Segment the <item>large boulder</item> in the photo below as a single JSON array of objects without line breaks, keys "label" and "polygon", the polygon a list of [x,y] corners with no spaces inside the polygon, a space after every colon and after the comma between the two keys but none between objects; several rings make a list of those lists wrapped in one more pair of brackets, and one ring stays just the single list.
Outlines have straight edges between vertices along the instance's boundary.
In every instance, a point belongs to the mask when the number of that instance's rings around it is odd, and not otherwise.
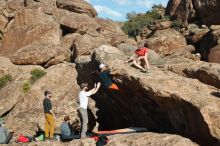
[{"label": "large boulder", "polygon": [[95,19],[97,23],[101,26],[99,32],[100,30],[100,33],[108,43],[114,46],[121,43],[126,42],[128,38],[122,30],[120,26],[115,22],[112,22],[114,21],[107,19],[97,18]]},{"label": "large boulder", "polygon": [[188,43],[193,45],[197,47],[198,48],[204,36],[209,32],[210,32],[210,29],[206,28],[205,29],[201,28],[191,28],[189,24],[189,27],[187,31],[183,33],[185,33],[187,32],[186,38]]},{"label": "large boulder", "polygon": [[[25,94],[18,92],[16,94],[20,95],[19,100],[16,104],[12,110],[5,118],[8,127],[15,130],[16,134],[21,133],[31,135],[35,133],[35,129],[37,122],[41,128],[44,128],[44,120],[45,122],[43,111],[43,107],[42,103],[44,98],[43,94],[45,90],[51,91],[53,95],[52,99],[53,108],[56,114],[56,127],[59,129],[64,116],[69,115],[73,121],[77,117],[77,108],[78,106],[77,101],[79,89],[77,83],[77,73],[74,64],[66,63],[62,63],[64,64],[55,65],[51,67],[46,70],[47,74],[38,80],[31,86],[29,91]],[[95,110],[95,106],[94,102],[90,101],[90,106],[93,112]],[[5,103],[6,105],[11,101],[6,101]],[[95,120],[94,118],[89,122],[94,122]],[[93,123],[93,128],[95,125]]]},{"label": "large boulder", "polygon": [[69,11],[79,13],[84,13],[91,17],[93,17],[97,16],[97,12],[96,11],[87,1],[83,0],[57,0],[57,4],[58,8],[69,10]]},{"label": "large boulder", "polygon": [[220,63],[220,44],[211,49],[209,56],[208,55],[209,62],[216,63]]},{"label": "large boulder", "polygon": [[80,14],[76,13],[61,9],[56,9],[54,13],[56,17],[57,22],[58,22],[62,25],[72,30],[72,32],[74,32],[82,34],[87,34],[93,36],[97,36],[99,35],[98,30],[100,29],[100,25],[92,18],[85,14]]},{"label": "large boulder", "polygon": [[149,28],[149,29],[153,31],[157,30],[161,30],[170,28],[172,24],[172,22],[168,20],[162,20],[164,19],[160,20],[156,20],[155,19],[154,24],[150,25]]},{"label": "large boulder", "polygon": [[192,18],[195,17],[195,13],[192,0],[169,0],[169,1],[166,8],[166,15],[168,15],[174,17],[176,19],[180,19],[183,24],[183,25],[187,26],[188,25],[188,21],[191,21]]},{"label": "large boulder", "polygon": [[4,32],[5,29],[8,23],[8,19],[3,15],[0,15],[0,31],[3,32]]},{"label": "large boulder", "polygon": [[0,54],[5,56],[10,57],[13,63],[18,64],[44,64],[46,68],[51,65],[57,64],[63,61],[69,61],[70,59],[71,53],[69,49],[62,46],[60,39],[61,35],[60,30],[60,26],[52,17],[47,15],[43,13],[41,9],[25,9],[17,12],[15,17],[14,24],[7,32],[3,40],[2,45],[0,49]]},{"label": "large boulder", "polygon": [[169,55],[177,51],[182,48],[186,47],[187,46],[185,38],[178,32],[172,29],[166,29],[164,30],[159,30],[155,31],[153,35],[149,38],[147,38],[146,43],[149,48],[156,51],[158,53],[162,55]]},{"label": "large boulder", "polygon": [[127,55],[129,56],[133,55],[135,51],[137,48],[138,47],[131,44],[126,43],[122,43],[120,44],[119,44],[116,46],[119,50],[123,52]]},{"label": "large boulder", "polygon": [[2,103],[0,106],[0,116],[4,115],[5,114],[12,109],[17,104],[21,97],[23,93],[24,95],[23,86],[24,84],[31,76],[30,72],[35,69],[39,69],[44,70],[42,67],[38,66],[17,66],[11,63],[11,61],[7,58],[0,56],[0,77],[2,77],[5,75],[11,75],[12,77],[12,81],[6,85],[6,86],[1,89],[0,90],[0,94],[1,94],[0,98],[0,102]]},{"label": "large boulder", "polygon": [[202,0],[193,0],[193,3],[196,11],[199,16],[199,17],[203,24],[209,25],[216,24],[220,24],[220,20],[218,19],[220,14],[220,1],[216,0],[217,1],[209,0],[210,1]]},{"label": "large boulder", "polygon": [[26,7],[34,9],[37,8],[41,8],[43,12],[49,14],[53,14],[54,9],[58,8],[57,7],[56,2],[56,0],[25,0],[24,4],[25,4]]},{"label": "large boulder", "polygon": [[[140,133],[122,134],[112,135],[108,136],[109,140],[106,146],[134,146],[138,145],[155,146],[159,146],[163,145],[170,146],[176,145],[174,146],[197,146],[199,145],[195,143],[186,138],[180,136],[169,134],[160,134],[148,132],[149,133],[144,132],[146,133]],[[85,138],[87,139],[75,139],[70,142],[47,141],[39,142],[32,142],[27,145],[30,146],[43,146],[41,145],[48,146],[68,146],[72,145],[77,146],[94,146],[96,145],[96,141],[94,139],[90,138]],[[20,144],[12,143],[13,144],[3,145],[1,146],[19,146]]]},{"label": "large boulder", "polygon": [[[159,65],[163,64],[164,61],[163,60],[161,56],[153,50],[149,49],[148,58],[148,59],[150,63],[150,64]],[[119,50],[123,52],[130,57],[130,56],[134,54],[136,49],[137,49],[137,46],[132,45],[127,43],[121,43],[123,44],[118,44],[117,47]]]},{"label": "large boulder", "polygon": [[27,46],[35,44],[56,45],[60,44],[60,37],[59,24],[56,23],[49,19],[48,18],[45,14],[39,10],[25,9],[26,10],[19,11],[15,18],[15,23],[14,27],[9,30],[8,31],[5,36],[2,46],[0,49],[0,54],[4,55],[9,57],[15,53],[20,49]]},{"label": "large boulder", "polygon": [[[212,49],[213,48],[218,45],[220,44],[220,29],[214,31],[212,31],[208,33],[203,37],[199,46],[199,53],[201,54],[202,58],[202,60],[206,61],[210,60],[208,58],[209,54]],[[213,53],[212,55],[214,55]]]},{"label": "large boulder", "polygon": [[194,61],[178,56],[177,58],[177,56],[174,58],[169,58],[166,63],[165,68],[180,75],[190,78],[198,79],[200,81],[206,84],[211,85],[215,87],[220,89],[220,66],[217,64],[213,64],[200,61]]},{"label": "large boulder", "polygon": [[209,25],[216,24],[220,24],[220,19],[219,21],[218,17],[220,14],[219,7],[220,9],[220,3],[219,1],[215,1],[197,0],[169,0],[166,10],[166,14],[178,19],[182,21],[185,26],[189,24],[187,23],[193,20],[198,19],[199,19],[202,24]]},{"label": "large boulder", "polygon": [[25,6],[25,0],[7,0],[7,4],[8,8],[12,11],[17,11],[23,9]]},{"label": "large boulder", "polygon": [[75,52],[77,54],[73,54],[73,56],[77,56],[88,55],[92,53],[94,49],[102,45],[107,43],[105,39],[102,37],[101,36],[97,37],[93,37],[89,35],[86,34],[76,38],[74,43],[74,47],[75,51],[73,53]]},{"label": "large boulder", "polygon": [[15,12],[23,9],[25,8],[29,8],[32,9],[41,8],[45,13],[49,14],[52,14],[54,9],[56,8],[56,0],[42,0],[44,1],[40,0],[8,0],[7,3],[8,9],[9,7],[9,12],[17,13]]},{"label": "large boulder", "polygon": [[181,59],[178,60],[181,61],[182,58],[187,58],[187,59],[196,60],[197,60],[197,61],[201,59],[201,55],[198,53],[194,54],[195,51],[196,53],[196,50],[194,46],[190,45],[189,45],[185,47],[166,57],[165,60],[168,62],[174,58],[174,59],[179,58],[181,58]]},{"label": "large boulder", "polygon": [[167,134],[159,134],[153,133],[147,132],[149,133],[144,133],[138,134],[140,133],[128,134],[124,134],[114,135],[110,137],[111,139],[107,145],[108,146],[129,146],[139,145],[154,146],[164,146],[162,145],[170,146],[174,146],[172,145],[179,146],[198,146],[197,144],[193,142],[188,139],[184,138],[180,136]]},{"label": "large boulder", "polygon": [[146,74],[136,71],[138,70],[123,63],[123,59],[127,57],[120,51],[116,48],[109,46],[102,46],[96,49],[91,59],[84,62],[77,63],[77,69],[80,75],[80,80],[89,80],[87,81],[98,80],[95,75],[91,74],[91,70],[98,68],[99,62],[104,63],[114,70],[114,82],[121,88],[121,93],[108,91],[103,88],[101,89],[94,99],[99,109],[97,114],[99,123],[101,129],[114,129],[128,127],[144,127],[152,131],[156,131],[162,133],[175,133],[187,137],[201,145],[214,145],[216,142],[214,137],[220,139],[219,123],[220,117],[216,115],[220,114],[220,102],[218,97],[219,89],[204,84],[197,80],[184,77],[163,69],[152,66],[151,69],[152,73]]},{"label": "large boulder", "polygon": [[71,53],[71,51],[64,48],[60,46],[45,46],[42,44],[37,44],[35,45],[31,45],[20,49],[11,57],[11,61],[15,64],[26,65],[30,64],[37,65],[41,65],[41,64],[45,67],[58,64],[64,61],[70,61]]}]

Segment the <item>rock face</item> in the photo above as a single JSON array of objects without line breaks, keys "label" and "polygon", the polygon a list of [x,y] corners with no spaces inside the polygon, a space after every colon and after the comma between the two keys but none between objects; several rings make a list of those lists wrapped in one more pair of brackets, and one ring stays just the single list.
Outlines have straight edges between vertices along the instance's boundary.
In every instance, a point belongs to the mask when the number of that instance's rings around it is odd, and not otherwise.
[{"label": "rock face", "polygon": [[[128,56],[134,53],[136,42],[125,35],[118,24],[110,20],[96,18],[97,14],[93,7],[85,1],[80,0],[0,0],[0,29],[3,40],[0,49],[0,78],[9,73],[12,77],[12,81],[8,82],[5,86],[0,88],[0,118],[3,116],[9,129],[15,130],[15,137],[19,133],[26,135],[33,135],[37,124],[44,130],[44,118],[42,102],[44,98],[43,94],[46,89],[53,93],[52,102],[56,115],[56,132],[60,132],[60,125],[64,115],[69,115],[72,121],[79,117],[77,115],[79,84],[88,81],[90,89],[100,79],[96,73],[101,62],[112,68],[112,79],[120,88],[120,92],[108,90],[102,86],[96,95],[91,97],[89,107],[89,131],[94,129],[109,130],[131,127],[146,127],[150,132],[144,133],[110,136],[110,145],[175,145],[179,146],[190,145],[196,145],[189,140],[173,134],[177,134],[188,138],[202,146],[213,145],[220,145],[217,139],[220,139],[220,112],[219,88],[220,77],[219,64],[206,63],[192,60],[195,48],[187,45],[185,38],[178,32],[170,29],[170,21],[156,22],[155,27],[152,31],[147,29],[142,32],[140,39],[144,40],[151,50],[149,52],[149,60],[151,64],[151,73],[145,74],[127,64],[123,64]],[[219,42],[219,29],[215,26],[205,36],[206,30],[193,31],[192,42],[196,44],[201,41],[199,49],[204,51],[205,57],[214,62],[219,60],[218,50]],[[173,13],[185,21],[194,18],[194,7],[206,5],[206,9],[211,9],[211,5],[219,5],[214,2],[190,0],[177,1],[177,5],[172,7]],[[76,140],[69,143],[65,143],[46,141],[42,143],[29,143],[33,145],[63,146],[72,145],[95,145],[95,141],[90,139]],[[34,69],[42,69],[46,74],[35,82],[29,84]],[[200,17],[209,12],[200,12],[200,8],[195,8]],[[207,23],[212,20],[207,17]],[[162,59],[160,55],[167,56]],[[113,71],[117,72],[113,77]]]},{"label": "rock face", "polygon": [[[138,145],[157,146],[165,145],[168,146],[174,146],[172,145],[179,146],[198,146],[198,145],[185,138],[176,135],[162,134],[149,133],[151,132],[147,133],[143,133],[129,134],[121,134],[110,136],[107,137],[110,139],[107,145],[105,146],[134,146]],[[77,146],[92,146],[96,145],[96,141],[90,138],[91,139],[76,140],[78,139],[76,139],[70,142],[64,142],[66,143],[60,142],[52,142],[48,141],[44,142],[34,142],[24,145],[33,146],[42,146],[40,145],[49,146],[68,146],[72,145]],[[18,146],[21,144],[10,144],[7,146]],[[4,145],[2,146],[6,146],[8,145]],[[159,139],[160,141],[157,140]]]},{"label": "rock face", "polygon": [[[94,51],[95,53],[92,59],[87,58],[85,61],[77,62],[77,69],[81,76],[80,80],[84,80],[93,81],[97,79],[96,75],[91,75],[88,77],[90,71],[95,68],[98,68],[98,62],[104,63],[117,70],[114,80],[121,89],[126,92],[118,93],[104,89],[101,89],[97,96],[94,98],[99,109],[97,114],[100,127],[100,129],[115,129],[125,127],[134,126],[145,127],[152,131],[159,131],[163,133],[177,133],[185,137],[187,137],[195,141],[201,145],[212,145],[216,143],[215,139],[220,137],[219,127],[216,121],[220,120],[218,115],[220,111],[219,100],[217,94],[220,90],[202,83],[197,80],[183,77],[168,71],[163,70],[152,66],[152,73],[148,74],[138,73],[137,70],[127,65],[122,65],[123,63],[124,54],[115,48],[108,46],[102,46]],[[118,114],[115,113],[115,109],[121,109],[116,111]],[[106,119],[111,119],[111,122],[110,122]]]},{"label": "rock face", "polygon": [[166,68],[169,70],[181,75],[185,76],[189,78],[193,78],[197,79],[206,84],[214,86],[220,89],[220,68],[218,64],[212,64],[204,62],[196,61],[192,61],[188,59],[180,57],[177,58],[169,59],[166,61],[167,65]]},{"label": "rock face", "polygon": [[220,63],[220,45],[215,46],[217,47],[212,48],[208,57],[209,58],[209,62],[218,63]]},{"label": "rock face", "polygon": [[15,20],[15,24],[14,28],[10,29],[7,33],[4,40],[3,41],[2,47],[0,49],[0,54],[11,58],[14,64],[42,64],[48,61],[56,54],[56,50],[54,48],[55,45],[59,45],[60,43],[60,37],[59,24],[58,24],[47,18],[45,14],[39,10],[25,9],[26,10],[21,10],[17,16],[16,14]]},{"label": "rock face", "polygon": [[106,40],[103,38],[99,36],[100,37],[94,37],[87,35],[82,35],[78,37],[75,41],[74,46],[77,51],[76,57],[77,56],[88,55],[92,53],[94,48],[96,48],[100,46],[106,42],[106,44],[107,44]]},{"label": "rock face", "polygon": [[[79,55],[90,54],[94,48],[98,47],[103,44],[110,44],[115,45],[129,40],[118,25],[118,24],[112,21],[96,18],[97,14],[94,8],[90,4],[83,0],[70,0],[66,1],[62,0],[47,0],[43,1],[29,0],[18,0],[14,1],[10,0],[7,1],[1,1],[0,14],[0,37],[3,41],[0,47],[0,54],[4,56],[9,57],[14,64],[27,65],[40,65],[47,67],[61,63],[64,61],[73,61]],[[74,35],[71,42],[62,42],[66,35],[70,35],[70,34]],[[80,36],[82,39],[77,38],[76,36]]]},{"label": "rock face", "polygon": [[[13,89],[17,89],[18,93],[13,92],[9,94],[4,94],[3,103],[7,103],[9,99],[15,98],[19,98],[11,107],[15,106],[10,113],[6,118],[6,122],[9,128],[15,130],[16,134],[21,133],[30,135],[34,134],[34,131],[37,123],[39,123],[42,128],[44,127],[44,119],[42,101],[43,103],[44,96],[43,94],[46,89],[52,92],[53,96],[52,100],[53,108],[57,114],[56,127],[59,129],[61,123],[64,115],[69,115],[71,118],[73,120],[77,118],[77,108],[78,104],[77,103],[78,93],[79,89],[77,85],[77,74],[74,65],[67,63],[62,64],[56,65],[51,67],[46,70],[47,74],[31,86],[29,92],[25,94],[20,88],[22,88],[25,82],[24,78],[22,81],[22,85],[15,82],[13,86],[9,86]],[[90,105],[94,112],[95,109],[94,104],[91,100]],[[8,109],[1,106],[1,113]],[[5,90],[9,91],[6,87],[1,90],[3,94]],[[94,118],[91,121],[91,122],[96,120]],[[93,127],[95,126],[93,122]],[[95,117],[94,114],[92,117]],[[13,104],[13,102],[9,103]]]},{"label": "rock face", "polygon": [[[141,133],[143,134],[137,134],[119,135],[112,136],[109,138],[113,139],[106,145],[111,146],[130,146],[139,145],[141,141],[141,145],[152,146],[163,146],[161,145],[171,146],[175,145],[176,146],[196,146],[198,145],[185,138],[180,137],[180,136],[165,134],[146,133]],[[157,140],[160,139],[159,141]]]},{"label": "rock face", "polygon": [[159,30],[167,29],[171,27],[172,22],[168,20],[158,20],[153,23],[155,24],[149,27],[152,31]]},{"label": "rock face", "polygon": [[155,33],[149,38],[146,41],[147,46],[151,49],[156,51],[158,53],[162,55],[169,55],[173,53],[178,50],[187,46],[185,38],[178,32],[174,30],[170,29],[165,29],[167,30],[159,30],[155,31]]},{"label": "rock face", "polygon": [[220,9],[219,11],[220,6],[220,2],[218,1],[214,1],[196,0],[169,0],[166,10],[166,14],[174,17],[177,18],[182,21],[184,25],[187,25],[188,23],[189,22],[196,18],[200,20],[203,23],[201,24],[209,25],[216,24],[220,24],[220,19],[219,21],[218,17],[220,14]]},{"label": "rock face", "polygon": [[220,1],[213,1],[197,0],[193,0],[194,5],[195,9],[199,16],[199,17],[203,24],[209,25],[216,24],[220,24],[220,20],[218,18],[220,14]]},{"label": "rock face", "polygon": [[[157,53],[153,50],[149,49],[148,59],[151,65],[153,64],[156,65],[160,65],[164,63],[164,61],[162,57]],[[134,53],[137,48],[136,46],[131,45],[127,43],[123,43],[118,45],[117,46],[117,47],[119,50],[123,52],[130,57],[130,56],[134,54]]]},{"label": "rock face", "polygon": [[192,13],[196,13],[194,11],[193,3],[192,0],[169,0],[168,5],[167,3],[166,14],[167,15],[174,17],[176,19],[178,19],[182,21],[183,25],[187,26],[188,25],[188,21],[189,21],[193,18],[195,14]]},{"label": "rock face", "polygon": [[97,13],[95,9],[87,2],[83,0],[57,0],[57,4],[58,8],[65,9],[73,12],[80,13],[84,13],[90,16],[90,17],[94,17],[97,16]]},{"label": "rock face", "polygon": [[[209,56],[208,58],[210,52],[214,47],[218,48],[217,44],[218,46],[220,43],[220,29],[217,30],[213,31],[212,31],[206,34],[201,41],[199,48],[199,52],[200,52],[202,56],[202,60],[208,61],[209,60]],[[212,53],[212,56],[210,55],[210,59],[213,60],[211,59],[213,55],[214,56],[216,55]]]},{"label": "rock face", "polygon": [[4,115],[6,113],[12,109],[17,104],[20,99],[20,96],[23,95],[23,86],[26,81],[31,77],[30,72],[34,69],[42,69],[43,71],[43,68],[39,66],[17,66],[12,64],[9,59],[4,57],[0,57],[0,73],[1,71],[0,77],[4,76],[2,75],[10,74],[14,80],[11,82],[6,86],[2,89],[0,91],[0,96],[1,94],[0,101],[2,103],[0,107],[0,116]]},{"label": "rock face", "polygon": [[101,36],[103,36],[107,43],[108,42],[110,44],[114,46],[121,43],[125,42],[129,39],[128,38],[124,33],[117,23],[112,21],[113,20],[107,20],[100,18],[96,18],[96,22],[101,26],[100,28],[100,32]]},{"label": "rock face", "polygon": [[[74,32],[82,34],[87,34],[93,36],[97,36],[99,35],[97,31],[100,27],[98,23],[93,19],[87,15],[84,14],[72,13],[66,10],[60,9],[56,9],[55,14],[56,17],[58,22],[62,25],[70,28]],[[72,21],[73,20],[75,21]]]}]

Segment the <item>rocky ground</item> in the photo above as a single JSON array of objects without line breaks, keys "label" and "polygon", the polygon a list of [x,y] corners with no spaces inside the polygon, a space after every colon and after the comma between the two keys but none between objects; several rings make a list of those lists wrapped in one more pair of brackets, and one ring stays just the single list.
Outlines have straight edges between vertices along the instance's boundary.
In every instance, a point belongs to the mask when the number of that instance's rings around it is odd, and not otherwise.
[{"label": "rocky ground", "polygon": [[[0,49],[0,117],[4,117],[7,128],[15,130],[15,137],[20,133],[27,135],[33,135],[37,124],[44,129],[44,119],[42,103],[44,98],[43,91],[50,90],[53,94],[52,102],[56,113],[56,132],[60,132],[59,127],[64,115],[70,115],[72,121],[78,119],[77,108],[77,95],[79,91],[79,83],[88,82],[91,88],[98,78],[94,71],[98,70],[99,63],[104,63],[117,72],[112,79],[121,89],[120,93],[107,91],[103,88],[94,96],[90,99],[89,112],[89,130],[107,130],[131,127],[146,127],[150,132],[109,136],[109,146],[121,146],[125,145],[134,146],[165,146],[192,146],[196,145],[207,146],[218,146],[220,137],[220,76],[219,53],[220,27],[214,25],[207,27],[190,23],[188,13],[193,12],[198,13],[197,20],[201,19],[201,24],[220,24],[214,17],[219,13],[219,3],[214,1],[209,3],[196,0],[170,0],[166,11],[184,21],[188,28],[178,31],[170,28],[170,24],[167,20],[155,23],[154,30],[145,30],[136,40],[144,41],[150,47],[149,58],[151,66],[151,73],[145,74],[128,64],[123,63],[136,49],[137,41],[129,38],[123,32],[117,23],[97,17],[96,11],[90,4],[83,0],[46,0],[42,1],[28,0],[1,0],[0,5],[0,29],[2,39]],[[48,141],[23,145],[32,145],[79,145],[87,146],[96,144],[92,138],[65,143]],[[205,20],[210,13],[201,11],[204,7],[217,14]],[[33,71],[37,71],[44,75],[36,77]],[[202,59],[210,62],[199,61]],[[201,55],[195,55],[198,51]],[[12,146],[19,145],[13,143]]]}]

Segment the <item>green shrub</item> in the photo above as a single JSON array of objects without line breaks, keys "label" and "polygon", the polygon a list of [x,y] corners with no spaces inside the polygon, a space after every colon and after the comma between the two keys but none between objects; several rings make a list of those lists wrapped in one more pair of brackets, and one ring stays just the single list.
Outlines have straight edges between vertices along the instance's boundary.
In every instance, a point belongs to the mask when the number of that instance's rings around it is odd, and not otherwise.
[{"label": "green shrub", "polygon": [[31,88],[31,84],[28,82],[27,82],[23,84],[23,89],[24,93],[25,93],[29,92]]},{"label": "green shrub", "polygon": [[[157,20],[161,19],[161,15],[154,9],[158,7],[156,6],[154,6],[154,8],[150,11],[149,11],[144,14],[137,14],[134,12],[128,13],[127,16],[128,21],[124,23],[124,26],[122,26],[122,30],[130,37],[135,37],[140,34],[141,29],[146,26],[148,26],[153,22],[156,20]],[[159,7],[161,7],[162,6],[157,6]]]},{"label": "green shrub", "polygon": [[179,20],[175,20],[173,21],[172,22],[172,26],[171,27],[177,30],[179,30],[181,28],[182,22]]},{"label": "green shrub", "polygon": [[5,85],[11,81],[12,81],[12,76],[9,74],[5,75],[0,78],[0,89],[4,87]]},{"label": "green shrub", "polygon": [[40,69],[35,69],[31,71],[31,75],[30,82],[32,84],[39,79],[46,75],[46,72],[44,70]]}]

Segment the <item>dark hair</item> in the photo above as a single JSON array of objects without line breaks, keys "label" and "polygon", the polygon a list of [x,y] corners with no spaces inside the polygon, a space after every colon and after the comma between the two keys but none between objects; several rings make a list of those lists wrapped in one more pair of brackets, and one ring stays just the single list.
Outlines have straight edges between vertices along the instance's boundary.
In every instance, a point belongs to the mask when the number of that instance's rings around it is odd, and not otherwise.
[{"label": "dark hair", "polygon": [[64,119],[65,122],[70,120],[69,116],[65,116]]},{"label": "dark hair", "polygon": [[80,86],[81,89],[83,89],[88,86],[88,83],[82,83]]},{"label": "dark hair", "polygon": [[44,94],[46,97],[49,93],[50,94],[52,93],[49,91],[45,91]]},{"label": "dark hair", "polygon": [[149,46],[146,42],[144,45],[144,47],[150,48],[149,47]]}]

